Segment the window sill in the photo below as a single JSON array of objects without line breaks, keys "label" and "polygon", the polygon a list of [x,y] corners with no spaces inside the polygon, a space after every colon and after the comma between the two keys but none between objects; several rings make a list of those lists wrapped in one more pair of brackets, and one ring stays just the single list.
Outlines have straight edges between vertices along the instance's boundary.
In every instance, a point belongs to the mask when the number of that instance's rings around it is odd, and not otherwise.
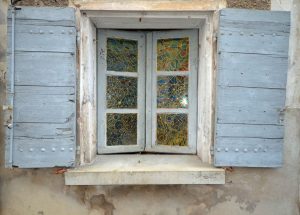
[{"label": "window sill", "polygon": [[83,166],[68,170],[65,174],[65,185],[134,185],[167,184],[225,184],[225,171],[222,169],[211,166],[211,165],[202,163],[200,159],[195,155],[151,155],[131,154],[129,155],[104,155],[98,156],[93,164]]}]

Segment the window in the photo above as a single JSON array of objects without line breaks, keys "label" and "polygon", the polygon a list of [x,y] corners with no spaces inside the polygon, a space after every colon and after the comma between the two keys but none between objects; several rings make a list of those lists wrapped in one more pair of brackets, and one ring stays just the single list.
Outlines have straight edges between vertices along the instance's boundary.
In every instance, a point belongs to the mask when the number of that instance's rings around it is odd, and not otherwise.
[{"label": "window", "polygon": [[170,153],[196,153],[196,142],[197,76],[197,30],[140,31],[98,30],[98,69],[97,73],[98,77],[98,153],[116,153],[148,151]]},{"label": "window", "polygon": [[[6,167],[33,168],[61,166],[69,167],[94,162],[90,165],[67,172],[66,184],[175,184],[224,183],[224,170],[214,168],[204,163],[212,163],[217,166],[277,167],[282,165],[283,138],[282,111],[284,107],[290,21],[289,13],[230,9],[219,11],[219,15],[213,11],[163,11],[86,11],[81,13],[80,46],[76,46],[76,22],[74,9],[32,8],[9,9],[8,45],[7,99],[5,119],[6,129]],[[97,156],[97,142],[102,143],[102,153],[145,151],[172,153],[192,153],[188,155],[145,154],[107,155]],[[177,50],[180,43],[183,48],[178,64],[169,63],[170,56],[164,50],[170,46]],[[100,141],[96,131],[100,119],[105,127],[103,138],[109,138],[109,144],[105,141]],[[177,144],[172,138],[178,134],[177,130],[187,132]],[[120,29],[115,31],[107,30],[97,42],[97,29]],[[179,86],[176,95],[181,99],[173,101],[173,85]],[[97,68],[98,56],[102,58],[103,69]],[[179,127],[175,132],[167,128],[169,121],[172,128]],[[105,87],[96,95],[96,86]],[[99,102],[105,109],[99,115]],[[47,20],[32,25],[32,20]],[[262,29],[261,25],[266,22],[271,23]],[[96,84],[96,78],[104,84]],[[100,71],[104,77],[96,76]],[[96,44],[103,45],[102,51]],[[180,127],[179,118],[184,125]],[[79,158],[75,160],[76,151]],[[79,50],[80,58],[76,56]]]}]

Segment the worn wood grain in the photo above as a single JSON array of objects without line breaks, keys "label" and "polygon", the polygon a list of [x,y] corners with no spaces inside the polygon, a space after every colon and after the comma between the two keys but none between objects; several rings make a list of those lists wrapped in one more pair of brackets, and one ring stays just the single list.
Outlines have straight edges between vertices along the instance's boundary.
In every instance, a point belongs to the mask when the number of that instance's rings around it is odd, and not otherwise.
[{"label": "worn wood grain", "polygon": [[[73,71],[75,67],[74,56],[70,53],[64,53],[42,52],[16,52],[15,55],[15,85],[27,85],[50,86],[74,86],[76,79],[76,75]],[[11,63],[11,57],[12,56],[8,55],[8,63]],[[7,80],[10,81],[10,77],[7,77]]]},{"label": "worn wood grain", "polygon": [[75,93],[73,87],[17,87],[15,94],[15,103],[14,112],[15,122],[33,122],[64,123],[74,119],[75,115],[74,111],[75,109]]},{"label": "worn wood grain", "polygon": [[[37,23],[42,26],[49,25],[57,25],[70,26],[74,26],[76,25],[75,20],[75,13],[74,8],[68,7],[63,8],[59,8],[51,7],[53,8],[45,7],[41,7],[37,9],[36,7],[21,7],[21,10],[18,10],[16,14],[16,20],[19,22],[24,22],[24,24],[28,24]],[[8,12],[8,16],[9,22],[11,19],[11,8],[9,8]]]},{"label": "worn wood grain", "polygon": [[238,87],[218,87],[217,119],[217,123],[237,123],[260,124],[281,124],[280,119],[280,113],[284,107],[285,97],[285,90],[277,89],[250,88]]},{"label": "worn wood grain", "polygon": [[283,111],[285,104],[285,94],[288,59],[289,33],[290,21],[288,12],[255,11],[235,9],[225,9],[220,12],[218,39],[218,68],[216,101],[217,105],[216,112],[215,155],[215,166],[222,166],[270,167],[277,167],[282,165],[283,125]]},{"label": "worn wood grain", "polygon": [[[219,63],[218,84],[222,86],[239,86],[250,87],[273,88],[280,88],[284,89],[286,84],[284,80],[286,80],[287,70],[287,58],[270,55],[249,54],[243,53],[222,53],[219,57]],[[254,70],[253,66],[257,65]]]},{"label": "worn wood grain", "polygon": [[232,123],[224,124],[218,123],[216,129],[216,133],[218,137],[237,137],[244,138],[242,137],[248,138],[246,137],[261,138],[283,138],[283,132],[284,126],[280,125],[275,125],[255,124],[247,124],[235,123],[237,124]]},{"label": "worn wood grain", "polygon": [[[30,52],[28,51],[47,52],[70,52],[75,54],[76,40],[76,31],[75,27],[53,26],[39,26],[27,24],[28,25],[22,25],[16,24],[15,29],[15,51],[23,51]],[[11,38],[11,30],[12,29],[8,28],[8,38]],[[8,50],[11,50],[10,43],[8,45]]]},{"label": "worn wood grain", "polygon": [[254,167],[278,167],[282,165],[282,161],[283,139],[279,138],[280,139],[252,138],[231,138],[221,137],[216,140],[218,143],[216,147],[216,156],[218,157],[215,161],[215,166],[231,166]]},{"label": "worn wood grain", "polygon": [[22,168],[44,167],[65,166],[73,166],[75,163],[75,159],[74,152],[75,154],[74,138],[46,139],[40,138],[35,139],[35,138],[18,137],[14,139],[14,150],[13,165]]},{"label": "worn wood grain", "polygon": [[[7,87],[8,97],[14,99],[13,113],[8,109],[6,113],[8,119],[6,124],[12,124],[13,134],[13,145],[10,145],[11,136],[9,134],[9,128],[6,128],[7,133],[6,140],[6,153],[12,148],[12,162],[6,165],[24,168],[33,168],[63,166],[73,166],[75,162],[76,140],[76,69],[75,65],[76,61],[76,39],[75,18],[74,9],[42,8],[33,8],[23,7],[19,10],[16,10],[15,41],[15,50],[14,54],[11,49],[12,45],[12,21],[9,14],[8,27],[8,60]],[[12,67],[12,54],[14,57],[14,67]],[[7,105],[12,105],[10,98]],[[13,114],[13,124],[10,119]]]}]

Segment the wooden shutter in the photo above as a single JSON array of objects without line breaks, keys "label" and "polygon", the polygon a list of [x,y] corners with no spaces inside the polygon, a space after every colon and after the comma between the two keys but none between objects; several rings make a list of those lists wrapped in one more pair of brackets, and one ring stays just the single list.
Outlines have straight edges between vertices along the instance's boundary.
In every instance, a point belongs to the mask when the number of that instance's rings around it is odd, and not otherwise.
[{"label": "wooden shutter", "polygon": [[216,103],[216,123],[215,146],[214,154],[216,166],[273,167],[282,166],[283,136],[283,111],[285,104],[285,96],[286,80],[288,65],[288,53],[290,22],[290,12],[280,12],[233,9],[225,9],[220,11],[219,21],[218,44],[218,65]]},{"label": "wooden shutter", "polygon": [[75,161],[75,147],[76,98],[75,94],[76,78],[76,42],[75,11],[71,8],[44,8],[23,7],[19,8],[10,8],[8,12],[8,57],[7,84],[6,138],[6,167],[14,166],[22,168],[52,167],[55,166],[73,166]]}]

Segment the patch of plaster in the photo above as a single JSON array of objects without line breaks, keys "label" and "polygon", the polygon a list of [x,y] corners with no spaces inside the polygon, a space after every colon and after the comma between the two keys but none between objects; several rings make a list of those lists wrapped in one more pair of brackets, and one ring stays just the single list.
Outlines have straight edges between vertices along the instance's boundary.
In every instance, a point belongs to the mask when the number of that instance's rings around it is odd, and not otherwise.
[{"label": "patch of plaster", "polygon": [[16,3],[17,6],[32,6],[39,7],[48,6],[59,7],[68,6],[68,0],[21,0]]}]

